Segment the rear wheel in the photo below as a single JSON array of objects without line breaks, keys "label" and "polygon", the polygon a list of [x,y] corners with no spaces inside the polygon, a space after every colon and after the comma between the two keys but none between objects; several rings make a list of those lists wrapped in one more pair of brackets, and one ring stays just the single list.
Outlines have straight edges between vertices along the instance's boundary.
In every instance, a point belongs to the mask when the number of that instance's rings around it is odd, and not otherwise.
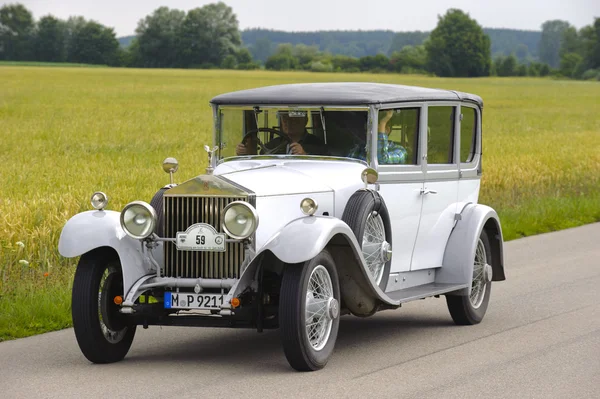
[{"label": "rear wheel", "polygon": [[483,318],[486,312],[489,302],[491,291],[492,269],[491,265],[492,261],[491,247],[485,230],[483,230],[478,240],[476,250],[474,261],[472,285],[468,296],[457,296],[447,295],[446,298],[448,309],[455,323],[459,325],[469,325],[478,324]]},{"label": "rear wheel", "polygon": [[314,371],[324,367],[332,354],[335,344],[339,327],[340,303],[340,293],[338,277],[334,262],[330,254],[325,249],[314,258],[302,264],[286,265],[282,281],[279,308],[279,320],[281,336],[284,352],[289,363],[293,368],[299,371]]},{"label": "rear wheel", "polygon": [[123,282],[120,262],[116,253],[110,249],[98,249],[81,256],[75,275],[72,294],[72,315],[74,329],[77,341],[82,352],[87,359],[94,363],[110,363],[122,360],[128,352],[135,334],[136,326],[128,322],[125,316],[119,313],[119,306],[114,304],[114,297],[118,295],[123,296]]}]

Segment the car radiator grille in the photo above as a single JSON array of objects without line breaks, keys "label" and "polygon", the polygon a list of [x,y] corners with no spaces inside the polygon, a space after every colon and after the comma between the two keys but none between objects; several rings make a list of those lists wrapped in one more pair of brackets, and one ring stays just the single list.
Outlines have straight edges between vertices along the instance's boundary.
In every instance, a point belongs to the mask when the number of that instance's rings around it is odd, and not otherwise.
[{"label": "car radiator grille", "polygon": [[[183,251],[179,251],[173,242],[165,242],[164,248],[165,254],[165,261],[164,276],[169,277],[192,278],[238,278],[240,273],[240,267],[244,259],[244,249],[242,243],[226,243],[226,252]],[[221,218],[221,213],[225,206],[234,201],[247,201],[246,197],[172,197],[164,196],[165,237],[175,238],[177,233],[186,231],[188,227],[196,223],[207,223],[214,227],[218,232],[222,233]]]}]

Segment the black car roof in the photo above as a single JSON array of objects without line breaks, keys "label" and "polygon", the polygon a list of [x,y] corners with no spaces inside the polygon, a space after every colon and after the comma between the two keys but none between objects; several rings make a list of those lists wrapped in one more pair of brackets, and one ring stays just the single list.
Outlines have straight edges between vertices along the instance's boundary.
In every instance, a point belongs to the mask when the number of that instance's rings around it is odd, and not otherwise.
[{"label": "black car roof", "polygon": [[358,82],[336,82],[334,83],[315,83],[293,84],[270,86],[227,93],[216,96],[211,100],[211,104],[222,105],[334,105],[351,106],[419,101],[455,101],[460,100],[472,102],[482,107],[483,103],[482,99],[476,95],[449,90],[425,88],[413,86]]}]

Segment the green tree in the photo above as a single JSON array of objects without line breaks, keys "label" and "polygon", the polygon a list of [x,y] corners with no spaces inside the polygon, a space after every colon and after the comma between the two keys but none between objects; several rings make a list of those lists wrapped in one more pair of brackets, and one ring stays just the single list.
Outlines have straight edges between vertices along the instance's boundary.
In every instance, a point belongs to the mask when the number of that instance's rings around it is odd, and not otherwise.
[{"label": "green tree", "polygon": [[269,70],[290,70],[297,69],[298,65],[298,62],[296,58],[290,55],[286,54],[274,54],[268,58],[265,64],[265,68]]},{"label": "green tree", "polygon": [[237,65],[237,61],[235,56],[231,54],[228,54],[223,60],[221,64],[221,68],[224,69],[235,69]]},{"label": "green tree", "polygon": [[439,76],[448,76],[467,77],[486,76],[490,75],[491,59],[490,40],[477,22],[462,11],[457,9],[450,9],[443,17],[439,17],[438,25],[431,33],[425,45],[427,53],[427,65],[429,70]]},{"label": "green tree", "polygon": [[38,61],[53,62],[64,62],[67,58],[65,43],[66,39],[66,23],[50,15],[43,17],[38,21],[36,35],[35,33],[34,46],[35,57]]},{"label": "green tree", "polygon": [[174,67],[177,63],[178,35],[185,17],[185,12],[165,7],[160,7],[151,14],[140,20],[136,29],[141,65],[147,67]]},{"label": "green tree", "polygon": [[[561,57],[560,66],[559,72],[563,75],[569,77],[578,77],[575,73],[576,69],[583,61],[583,57],[576,53],[566,53]],[[581,71],[582,74],[585,71]]]},{"label": "green tree", "polygon": [[118,66],[131,67],[139,67],[143,66],[139,50],[139,44],[137,38],[133,38],[127,47],[120,46],[117,53],[118,61]]},{"label": "green tree", "polygon": [[359,58],[360,70],[363,71],[368,71],[377,72],[389,70],[391,67],[390,60],[383,54],[378,54],[374,56],[367,56]]},{"label": "green tree", "polygon": [[542,34],[540,39],[538,52],[540,61],[548,64],[554,68],[558,68],[560,61],[559,53],[564,31],[571,26],[568,22],[560,20],[550,20],[552,21],[547,21],[542,24]]},{"label": "green tree", "polygon": [[399,51],[391,54],[390,61],[394,71],[408,73],[418,71],[424,71],[427,63],[427,54],[424,46],[420,45],[416,46],[406,46]]},{"label": "green tree", "polygon": [[594,23],[581,29],[580,33],[583,43],[583,52],[585,60],[589,68],[595,69],[600,68],[600,17],[594,19]]},{"label": "green tree", "polygon": [[544,65],[547,65],[539,62],[531,62],[528,66],[527,71],[527,75],[530,76],[541,76],[541,72]]},{"label": "green tree", "polygon": [[235,55],[238,64],[245,64],[252,63],[253,59],[252,60],[252,55],[249,50],[249,49],[245,47],[241,47],[237,52]]},{"label": "green tree", "polygon": [[83,17],[79,16],[69,17],[64,24],[65,28],[65,32],[64,51],[65,52],[67,61],[72,62],[72,55],[74,42],[75,38],[78,33],[87,23],[87,22]]},{"label": "green tree", "polygon": [[583,50],[582,42],[575,27],[569,25],[563,32],[560,43],[559,56],[560,57],[565,54],[570,53],[576,53],[581,54]]},{"label": "green tree", "polygon": [[219,65],[227,55],[235,55],[241,45],[241,39],[238,27],[238,20],[232,9],[223,2],[211,4],[189,11],[182,24],[179,34],[180,39],[178,48],[179,62],[185,67],[207,64]]},{"label": "green tree", "polygon": [[500,57],[496,58],[495,62],[496,66],[495,68],[497,75],[502,77],[513,76],[517,76],[518,72],[518,62],[516,56],[512,54],[506,57]]},{"label": "green tree", "polygon": [[9,60],[28,60],[32,59],[32,41],[34,30],[34,21],[31,12],[21,4],[9,4],[0,8],[0,59]]},{"label": "green tree", "polygon": [[334,71],[359,72],[360,70],[360,62],[358,58],[348,56],[340,55],[336,55],[332,57],[330,61],[332,65]]},{"label": "green tree", "polygon": [[119,44],[117,40],[113,29],[104,26],[94,21],[89,21],[83,25],[78,27],[73,34],[69,57],[71,62],[82,63],[95,64],[116,65],[118,61],[118,52]]},{"label": "green tree", "polygon": [[299,44],[294,47],[293,52],[292,52],[294,56],[298,61],[302,69],[311,69],[311,65],[314,61],[318,60],[321,56],[317,45],[308,46],[303,44]]}]

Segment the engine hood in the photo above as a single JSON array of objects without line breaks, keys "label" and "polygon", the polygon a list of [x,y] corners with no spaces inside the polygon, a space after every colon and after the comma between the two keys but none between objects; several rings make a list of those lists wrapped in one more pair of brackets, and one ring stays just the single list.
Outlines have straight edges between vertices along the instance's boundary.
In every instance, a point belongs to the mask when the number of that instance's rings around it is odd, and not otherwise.
[{"label": "engine hood", "polygon": [[235,160],[222,163],[215,169],[214,174],[222,176],[233,182],[254,192],[257,197],[306,193],[335,192],[346,188],[360,186],[362,183],[360,179],[361,173],[366,167],[365,163],[341,160],[281,159],[263,159],[259,160]]}]

